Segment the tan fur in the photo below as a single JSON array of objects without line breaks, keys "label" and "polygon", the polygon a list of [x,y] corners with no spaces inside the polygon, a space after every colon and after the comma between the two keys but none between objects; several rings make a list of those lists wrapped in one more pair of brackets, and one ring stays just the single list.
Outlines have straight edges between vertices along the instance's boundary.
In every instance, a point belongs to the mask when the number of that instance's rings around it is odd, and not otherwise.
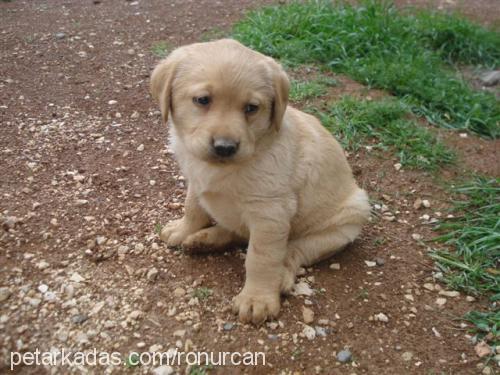
[{"label": "tan fur", "polygon": [[[310,265],[333,254],[355,239],[369,216],[370,208],[366,193],[357,186],[340,145],[322,126],[317,119],[287,105],[289,82],[281,66],[271,59],[247,48],[234,40],[221,40],[213,42],[193,44],[177,49],[154,69],[151,81],[152,94],[158,100],[165,121],[170,118],[171,143],[182,171],[189,182],[184,217],[168,224],[162,229],[161,238],[170,246],[182,245],[189,248],[222,248],[227,244],[244,239],[248,241],[245,285],[234,301],[234,309],[241,321],[259,323],[278,314],[280,307],[280,292],[288,292],[293,285],[297,269],[302,265]],[[231,159],[223,160],[215,157],[211,148],[211,141],[219,136],[239,142],[239,149]],[[203,107],[193,102],[193,98],[207,95],[211,98],[210,106]],[[248,103],[258,105],[257,114],[245,115],[244,108]],[[210,228],[212,219],[218,224]]]}]

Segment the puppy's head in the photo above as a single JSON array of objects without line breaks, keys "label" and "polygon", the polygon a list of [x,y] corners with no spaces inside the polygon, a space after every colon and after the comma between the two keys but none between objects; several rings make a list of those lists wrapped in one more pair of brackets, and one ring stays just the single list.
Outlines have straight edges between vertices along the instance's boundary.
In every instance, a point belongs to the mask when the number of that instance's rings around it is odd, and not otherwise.
[{"label": "puppy's head", "polygon": [[233,40],[225,39],[213,42],[192,44],[175,50],[154,69],[151,80],[151,91],[154,98],[158,100],[164,122],[170,115],[178,136],[190,153],[203,160],[217,162],[236,162],[252,158],[259,144],[273,132],[279,131],[288,101],[289,81],[281,66],[272,59],[254,51]]}]

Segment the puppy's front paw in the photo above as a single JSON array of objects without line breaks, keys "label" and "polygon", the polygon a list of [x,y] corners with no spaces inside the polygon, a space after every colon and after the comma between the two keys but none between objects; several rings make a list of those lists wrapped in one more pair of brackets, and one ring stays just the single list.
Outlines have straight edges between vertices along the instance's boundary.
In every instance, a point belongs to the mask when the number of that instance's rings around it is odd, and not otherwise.
[{"label": "puppy's front paw", "polygon": [[165,242],[169,246],[179,246],[188,236],[194,232],[186,222],[187,221],[183,218],[170,222],[163,227],[160,234],[160,239]]},{"label": "puppy's front paw", "polygon": [[253,322],[256,326],[262,323],[267,319],[277,317],[280,310],[280,300],[279,293],[258,293],[245,288],[233,299],[233,312],[239,316],[239,320],[244,323]]}]

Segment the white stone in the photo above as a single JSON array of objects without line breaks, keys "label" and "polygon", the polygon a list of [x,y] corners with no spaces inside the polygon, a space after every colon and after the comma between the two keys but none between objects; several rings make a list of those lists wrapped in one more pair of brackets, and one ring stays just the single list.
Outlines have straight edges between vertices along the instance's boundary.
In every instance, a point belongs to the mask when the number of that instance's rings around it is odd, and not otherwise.
[{"label": "white stone", "polygon": [[455,298],[460,296],[460,292],[456,291],[449,291],[441,290],[440,292],[439,290],[439,295],[442,295],[446,297]]},{"label": "white stone", "polygon": [[379,313],[374,316],[374,320],[382,322],[387,323],[389,320],[388,316],[383,313]]},{"label": "white stone", "polygon": [[419,241],[422,240],[423,236],[422,238],[422,235],[414,233],[413,235],[412,233],[412,237],[415,241]]},{"label": "white stone", "polygon": [[447,301],[446,298],[437,298],[435,302],[438,306],[443,306],[445,305]]},{"label": "white stone", "polygon": [[171,366],[167,365],[162,365],[152,370],[153,375],[170,375],[174,373],[174,369]]},{"label": "white stone", "polygon": [[316,336],[316,332],[314,328],[307,325],[305,325],[302,332],[307,339],[310,340],[314,340]]},{"label": "white stone", "polygon": [[294,285],[294,287],[292,291],[292,294],[297,296],[298,295],[310,296],[313,295],[314,292],[306,282],[301,281]]},{"label": "white stone", "polygon": [[77,283],[81,283],[81,282],[85,281],[85,278],[84,278],[76,272],[75,272],[70,276],[70,280]]}]

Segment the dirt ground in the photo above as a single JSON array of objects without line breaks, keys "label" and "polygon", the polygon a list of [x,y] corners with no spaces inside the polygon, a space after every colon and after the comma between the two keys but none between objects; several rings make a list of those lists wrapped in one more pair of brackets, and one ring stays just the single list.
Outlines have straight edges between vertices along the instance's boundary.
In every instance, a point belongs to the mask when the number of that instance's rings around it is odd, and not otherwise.
[{"label": "dirt ground", "polygon": [[[462,374],[481,373],[481,365],[465,323],[457,319],[467,311],[484,309],[488,301],[449,294],[436,278],[436,270],[426,253],[434,219],[445,216],[450,197],[441,183],[469,170],[499,175],[499,143],[440,131],[444,139],[458,150],[461,160],[455,168],[444,170],[438,178],[422,172],[395,169],[395,157],[366,151],[348,156],[358,181],[369,193],[375,204],[373,220],[365,229],[361,238],[338,256],[306,270],[299,280],[310,285],[313,294],[284,297],[280,319],[258,328],[239,324],[229,309],[232,298],[244,283],[243,250],[203,256],[187,256],[160,243],[154,228],[182,214],[185,183],[166,145],[167,130],[148,91],[149,74],[158,58],[151,50],[155,43],[166,40],[171,47],[199,40],[210,30],[228,29],[246,10],[262,3],[253,1],[75,0],[14,1],[0,3],[1,62],[0,69],[0,215],[3,222],[0,238],[0,373],[8,372],[11,352],[47,352],[59,347],[74,351],[130,352],[179,350],[265,352],[266,366],[215,367],[210,373],[385,374]],[[491,25],[499,20],[498,0],[467,2],[449,0],[432,3],[445,9],[458,8],[474,19]],[[126,369],[122,367],[16,367],[13,373],[150,373],[154,365]],[[315,339],[305,338],[302,311],[304,306],[314,311]],[[364,88],[342,77],[340,89],[370,96]],[[353,361],[344,365],[336,360],[336,353],[346,348],[353,354]],[[413,208],[418,198],[430,200],[430,207]],[[374,316],[383,312],[388,322],[379,321]],[[186,365],[172,367],[175,372],[184,373]],[[340,270],[330,268],[331,263],[339,263]],[[424,5],[424,1],[399,1]],[[378,263],[370,268],[365,261]]]}]

